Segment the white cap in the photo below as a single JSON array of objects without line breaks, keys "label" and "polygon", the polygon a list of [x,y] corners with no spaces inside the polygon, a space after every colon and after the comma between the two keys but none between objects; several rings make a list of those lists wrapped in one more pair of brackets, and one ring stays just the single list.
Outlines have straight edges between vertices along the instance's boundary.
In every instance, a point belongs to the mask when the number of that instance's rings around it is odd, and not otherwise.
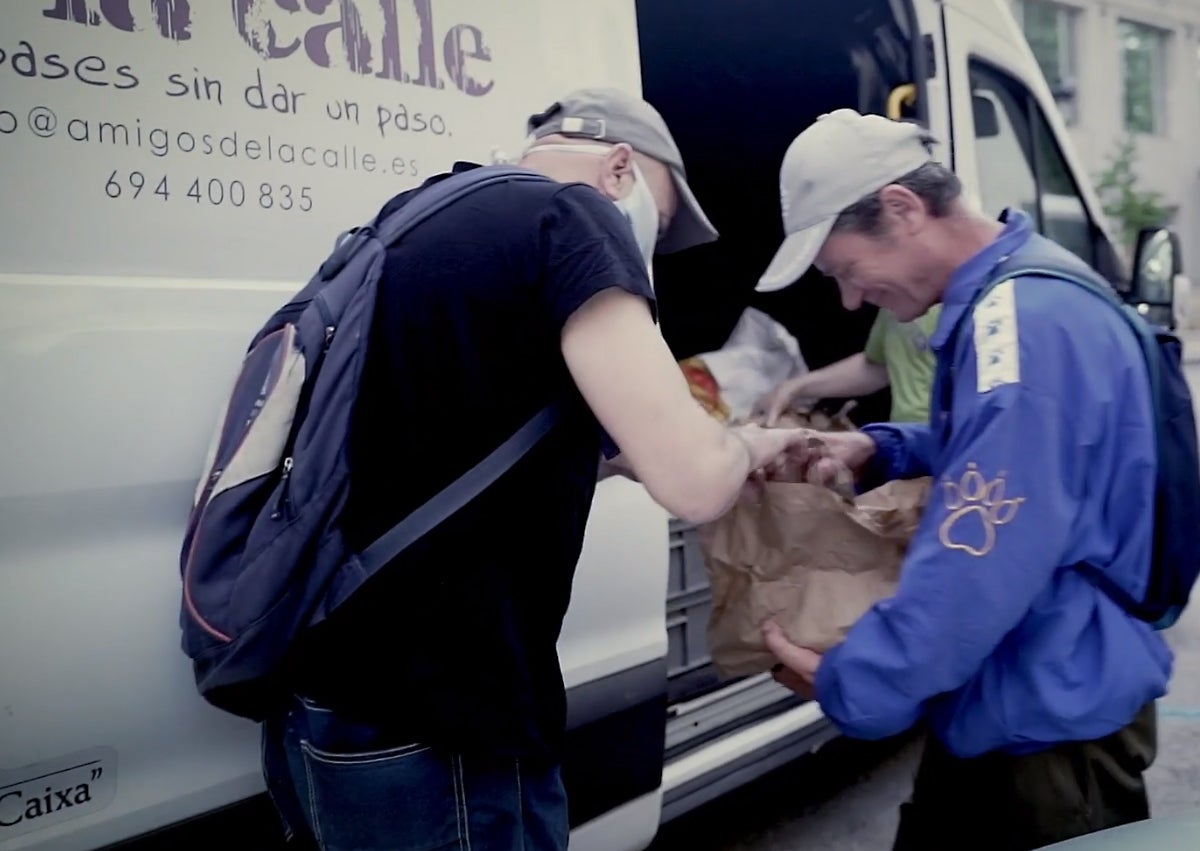
[{"label": "white cap", "polygon": [[771,292],[790,286],[809,269],[841,213],[859,201],[931,161],[928,133],[921,126],[876,115],[862,115],[851,109],[840,109],[821,116],[798,136],[787,149],[780,171],[780,192],[785,239],[756,288],[761,292]]}]

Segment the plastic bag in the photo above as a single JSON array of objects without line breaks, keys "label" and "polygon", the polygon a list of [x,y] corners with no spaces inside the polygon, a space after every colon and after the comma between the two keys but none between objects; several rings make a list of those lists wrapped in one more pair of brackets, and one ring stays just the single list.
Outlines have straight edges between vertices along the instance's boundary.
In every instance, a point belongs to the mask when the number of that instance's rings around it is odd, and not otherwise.
[{"label": "plastic bag", "polygon": [[784,380],[808,371],[797,341],[782,325],[757,309],[749,308],[742,315],[722,349],[685,359],[680,365],[687,377],[694,397],[712,414],[723,421],[743,421],[749,419],[758,400]]}]

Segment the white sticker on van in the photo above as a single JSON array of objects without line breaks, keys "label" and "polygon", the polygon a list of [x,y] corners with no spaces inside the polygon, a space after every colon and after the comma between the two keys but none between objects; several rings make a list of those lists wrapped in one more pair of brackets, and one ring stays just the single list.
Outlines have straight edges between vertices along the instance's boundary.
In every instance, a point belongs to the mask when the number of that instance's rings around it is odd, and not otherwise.
[{"label": "white sticker on van", "polygon": [[522,45],[539,31],[538,4],[443,0],[377,0],[355,3],[182,0],[18,0],[5,4],[0,43],[0,178],[9,214],[0,235],[0,272],[307,281],[342,231],[372,218],[389,198],[462,159],[485,162],[492,147],[523,131],[531,94],[546,90],[540,52]]},{"label": "white sticker on van", "polygon": [[9,839],[98,811],[109,805],[115,797],[117,777],[117,754],[113,748],[97,747],[57,759],[31,764],[15,770],[0,770],[0,848]]}]

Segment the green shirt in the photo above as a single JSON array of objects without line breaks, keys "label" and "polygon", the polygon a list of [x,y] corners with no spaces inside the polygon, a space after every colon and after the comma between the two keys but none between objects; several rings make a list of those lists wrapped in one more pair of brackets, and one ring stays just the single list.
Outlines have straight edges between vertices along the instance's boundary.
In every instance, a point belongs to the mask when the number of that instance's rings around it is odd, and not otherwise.
[{"label": "green shirt", "polygon": [[941,305],[935,305],[924,315],[910,322],[900,323],[890,311],[880,309],[870,332],[864,351],[867,361],[886,366],[892,397],[891,420],[897,422],[924,422],[928,420],[931,390],[935,371],[935,357],[928,343],[936,330]]}]

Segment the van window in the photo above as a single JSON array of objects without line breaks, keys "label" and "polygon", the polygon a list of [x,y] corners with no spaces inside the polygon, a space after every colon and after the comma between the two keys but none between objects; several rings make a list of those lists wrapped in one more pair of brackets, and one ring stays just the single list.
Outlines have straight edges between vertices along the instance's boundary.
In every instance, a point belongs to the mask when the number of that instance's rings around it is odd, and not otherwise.
[{"label": "van window", "polygon": [[1077,184],[1066,162],[1045,116],[1028,90],[1013,78],[981,62],[973,62],[969,68],[974,105],[973,116],[981,201],[984,211],[997,217],[1005,207],[1021,208],[1034,219],[1038,231],[1072,251],[1090,264],[1096,264],[1095,227],[1080,196]]},{"label": "van window", "polygon": [[997,216],[1007,207],[1022,209],[1037,219],[1037,184],[1031,155],[1032,139],[1024,114],[1012,101],[1005,89],[992,90],[984,86],[974,86],[973,90],[976,118],[987,103],[994,112],[994,121],[990,129],[981,128],[982,120],[976,123],[975,141],[977,154],[980,200],[986,213]]}]

